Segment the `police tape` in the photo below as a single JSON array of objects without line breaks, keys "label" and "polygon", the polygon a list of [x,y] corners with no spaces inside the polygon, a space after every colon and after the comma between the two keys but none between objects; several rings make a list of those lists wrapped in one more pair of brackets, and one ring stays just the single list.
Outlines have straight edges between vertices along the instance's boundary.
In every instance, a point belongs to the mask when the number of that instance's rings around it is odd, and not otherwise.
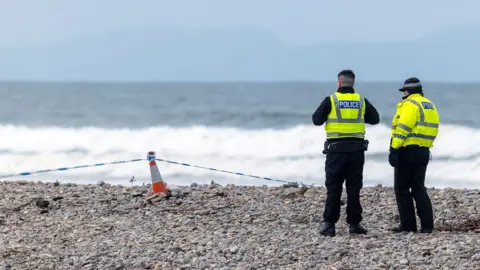
[{"label": "police tape", "polygon": [[35,174],[51,172],[58,171],[63,171],[75,169],[85,168],[92,167],[96,167],[108,165],[122,164],[136,162],[144,160],[142,159],[134,159],[130,160],[127,160],[110,162],[106,163],[98,163],[90,165],[81,165],[70,167],[63,167],[54,169],[36,170],[38,171],[28,172],[24,172],[13,174],[5,175],[1,175],[0,178],[8,178],[16,176],[26,176]]},{"label": "police tape", "polygon": [[[12,174],[4,175],[0,175],[0,179],[4,178],[8,178],[16,176],[27,176],[36,174],[52,172],[59,171],[64,171],[83,168],[93,167],[97,167],[109,165],[123,164],[141,161],[145,159],[134,159],[130,160],[117,161],[111,162],[99,163],[88,165],[81,165],[69,167],[63,167],[54,169],[50,169],[40,170],[29,172],[24,172]],[[232,174],[242,176],[260,179],[270,181],[280,182],[286,184],[293,184],[306,186],[313,187],[313,185],[308,185],[292,181],[288,181],[266,177],[264,177],[242,173],[218,169],[190,164],[186,163],[163,159],[155,158],[155,160],[162,162],[189,167],[204,169],[212,171]]]},{"label": "police tape", "polygon": [[[168,160],[156,158],[157,161],[165,162],[167,163],[179,165],[189,167],[204,169],[219,172],[233,174],[237,175],[242,176],[260,179],[271,181],[279,182],[287,184],[300,184],[297,182],[287,181],[283,180],[264,177],[237,172],[230,171],[217,169],[213,168],[195,165],[179,162]],[[312,185],[306,185],[302,183],[300,183],[301,185],[306,186],[314,186]]]}]

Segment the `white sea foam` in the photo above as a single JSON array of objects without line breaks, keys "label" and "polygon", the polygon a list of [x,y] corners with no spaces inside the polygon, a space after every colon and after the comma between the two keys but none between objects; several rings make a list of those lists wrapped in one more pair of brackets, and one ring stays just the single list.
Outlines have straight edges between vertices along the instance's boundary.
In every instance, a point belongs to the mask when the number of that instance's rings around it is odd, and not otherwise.
[{"label": "white sea foam", "polygon": [[[153,150],[157,152],[157,157],[196,165],[221,169],[290,181],[300,181],[311,184],[324,185],[324,157],[321,153],[325,136],[324,127],[302,126],[286,129],[245,130],[230,128],[214,128],[198,126],[184,128],[156,127],[138,130],[121,129],[83,128],[78,129],[53,127],[31,128],[23,126],[3,125],[0,129],[0,174],[5,174],[107,162],[140,158],[145,158],[148,151]],[[480,187],[480,130],[457,126],[442,125],[439,137],[432,151],[433,157],[427,175],[427,185],[432,186]],[[79,169],[26,176],[14,177],[10,179],[35,179],[52,181],[56,179],[67,182],[92,183],[103,180],[126,184],[133,175],[138,182],[148,183],[150,178],[147,160],[140,162]],[[390,131],[388,127],[380,125],[368,128],[368,138],[370,142],[364,173],[365,185],[383,184],[393,185],[393,171],[387,160]],[[280,184],[275,182],[160,162],[161,171],[166,181],[173,184],[206,183],[212,180],[222,183],[269,185]]]}]

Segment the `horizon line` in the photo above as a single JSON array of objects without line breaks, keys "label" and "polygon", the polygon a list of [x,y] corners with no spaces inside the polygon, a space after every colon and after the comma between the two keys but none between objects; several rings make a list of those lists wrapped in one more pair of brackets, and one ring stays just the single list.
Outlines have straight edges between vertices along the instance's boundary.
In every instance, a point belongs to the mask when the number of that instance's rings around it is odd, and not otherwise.
[{"label": "horizon line", "polygon": [[[55,80],[31,80],[27,79],[21,80],[16,80],[0,79],[0,84],[16,84],[20,83],[35,84],[333,84],[337,83],[335,79],[331,80],[67,80],[63,80],[59,79]],[[438,80],[421,80],[422,83],[433,84],[480,84],[480,80],[476,81],[450,80],[452,81]],[[356,80],[356,84],[372,83],[379,84],[387,84],[398,83],[403,84],[405,78],[397,80]]]}]

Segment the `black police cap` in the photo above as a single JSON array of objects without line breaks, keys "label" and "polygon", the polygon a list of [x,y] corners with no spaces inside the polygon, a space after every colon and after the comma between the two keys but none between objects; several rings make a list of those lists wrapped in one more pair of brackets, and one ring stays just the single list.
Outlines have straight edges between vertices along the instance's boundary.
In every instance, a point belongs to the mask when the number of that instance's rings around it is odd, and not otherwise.
[{"label": "black police cap", "polygon": [[411,77],[406,80],[405,81],[402,87],[402,88],[399,89],[399,91],[412,90],[420,90],[422,89],[422,85],[419,79],[415,77]]}]

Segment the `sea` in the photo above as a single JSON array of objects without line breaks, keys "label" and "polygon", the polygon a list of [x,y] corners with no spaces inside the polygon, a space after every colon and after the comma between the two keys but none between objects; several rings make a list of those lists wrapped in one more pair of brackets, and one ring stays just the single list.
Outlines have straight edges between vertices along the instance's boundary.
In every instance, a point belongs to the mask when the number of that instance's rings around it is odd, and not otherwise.
[{"label": "sea", "polygon": [[[156,83],[62,83],[6,82],[0,83],[0,180],[58,181],[62,183],[85,183],[94,184],[100,181],[113,184],[132,185],[143,185],[151,182],[150,169],[146,158],[149,151],[155,151],[161,173],[168,185],[208,184],[212,181],[221,184],[279,186],[286,182],[295,182],[324,187],[325,176],[324,169],[325,157],[322,153],[325,136],[324,126],[313,126],[312,115],[324,97],[336,91],[335,81],[328,83],[293,82],[263,83]],[[452,84],[423,82],[425,95],[435,103],[439,110],[441,119],[440,133],[432,150],[432,157],[427,173],[426,185],[430,187],[480,188],[480,116],[478,112],[480,99],[480,84]],[[358,82],[355,87],[356,91],[367,98],[380,112],[381,124],[367,127],[367,138],[370,142],[364,169],[364,186],[393,186],[393,169],[388,163],[391,119],[403,94],[398,90],[403,81],[387,83]],[[21,173],[94,164],[105,163],[105,165],[21,175]],[[136,159],[140,161],[111,164],[107,163]]]}]

